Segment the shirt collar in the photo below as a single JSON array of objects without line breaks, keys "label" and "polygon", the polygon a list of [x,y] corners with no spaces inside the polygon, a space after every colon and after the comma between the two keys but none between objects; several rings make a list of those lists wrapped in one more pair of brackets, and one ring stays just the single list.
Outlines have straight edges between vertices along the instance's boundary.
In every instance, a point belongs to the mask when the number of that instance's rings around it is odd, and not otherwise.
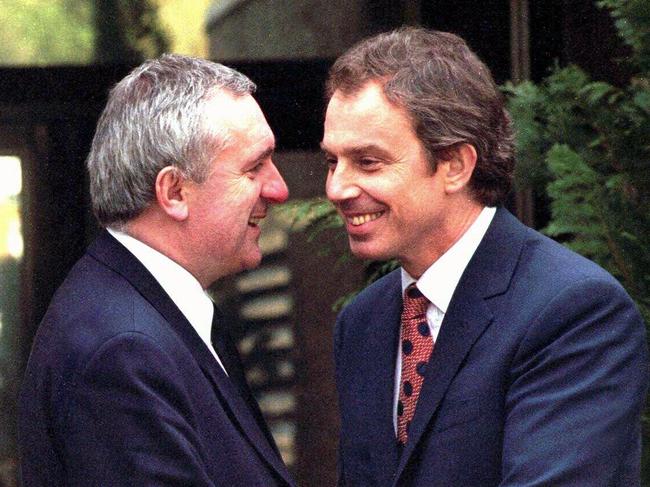
[{"label": "shirt collar", "polygon": [[214,310],[212,301],[195,277],[189,272],[173,260],[137,239],[125,233],[109,228],[108,232],[130,251],[147,269],[154,277],[194,328],[205,343],[210,343],[212,321]]},{"label": "shirt collar", "polygon": [[[417,282],[418,288],[427,298],[433,304],[445,314],[457,285],[464,271],[484,236],[496,212],[496,207],[485,207],[476,219],[459,240],[455,243],[425,271]],[[415,279],[402,268],[401,273],[402,293]]]}]

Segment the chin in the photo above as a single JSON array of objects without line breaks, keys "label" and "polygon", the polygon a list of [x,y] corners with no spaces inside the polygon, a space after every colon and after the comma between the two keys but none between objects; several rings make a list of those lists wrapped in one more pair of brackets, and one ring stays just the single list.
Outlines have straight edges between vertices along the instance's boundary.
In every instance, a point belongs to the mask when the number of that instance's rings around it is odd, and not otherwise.
[{"label": "chin", "polygon": [[262,260],[262,254],[258,251],[257,253],[246,256],[242,261],[242,270],[249,270],[257,268],[260,264]]},{"label": "chin", "polygon": [[357,258],[367,260],[388,260],[394,257],[384,250],[374,247],[365,242],[356,242],[350,239],[350,250],[353,255]]}]

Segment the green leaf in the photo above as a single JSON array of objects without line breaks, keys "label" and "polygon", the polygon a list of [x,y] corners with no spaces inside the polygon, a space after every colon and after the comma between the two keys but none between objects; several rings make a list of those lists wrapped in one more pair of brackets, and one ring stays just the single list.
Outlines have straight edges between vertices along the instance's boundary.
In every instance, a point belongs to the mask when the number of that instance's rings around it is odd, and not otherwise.
[{"label": "green leaf", "polygon": [[592,82],[583,87],[578,93],[580,96],[584,96],[589,104],[594,105],[605,102],[603,101],[606,96],[615,94],[617,90],[613,86],[608,83],[600,81]]}]

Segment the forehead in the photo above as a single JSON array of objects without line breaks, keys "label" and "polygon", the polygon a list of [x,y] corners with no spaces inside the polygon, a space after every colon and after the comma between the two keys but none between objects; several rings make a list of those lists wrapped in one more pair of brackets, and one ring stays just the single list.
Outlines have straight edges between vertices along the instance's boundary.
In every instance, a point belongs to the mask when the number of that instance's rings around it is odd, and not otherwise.
[{"label": "forehead", "polygon": [[212,162],[213,170],[238,172],[244,170],[257,161],[268,157],[273,153],[275,146],[274,136],[259,106],[251,95],[236,95],[226,92],[220,92],[209,100],[206,112],[207,123],[211,126],[211,130],[224,142],[215,155]]},{"label": "forehead", "polygon": [[325,121],[323,145],[326,150],[337,148],[342,145],[357,143],[361,140],[386,140],[407,135],[414,136],[414,131],[411,121],[405,109],[390,101],[385,95],[381,84],[377,82],[368,82],[357,92],[350,94],[344,94],[339,90],[335,91],[328,105]]},{"label": "forehead", "polygon": [[222,90],[212,96],[207,105],[206,111],[208,123],[213,124],[225,132],[229,138],[248,138],[257,140],[273,138],[272,132],[259,105],[251,95],[235,95],[228,91]]}]

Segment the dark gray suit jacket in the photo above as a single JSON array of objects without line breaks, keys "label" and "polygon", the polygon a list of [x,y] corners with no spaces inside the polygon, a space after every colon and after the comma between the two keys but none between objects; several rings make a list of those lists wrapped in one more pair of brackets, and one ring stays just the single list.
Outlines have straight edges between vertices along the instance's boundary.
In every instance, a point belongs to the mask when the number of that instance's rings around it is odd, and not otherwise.
[{"label": "dark gray suit jacket", "polygon": [[505,210],[500,208],[458,284],[441,326],[404,451],[399,453],[392,422],[395,365],[402,299],[399,269],[364,290],[339,316],[335,336],[336,370],[341,413],[340,484],[351,486],[485,487],[490,486],[639,486],[640,417],[649,378],[645,326],[633,302],[617,281],[596,265],[521,224]]},{"label": "dark gray suit jacket", "polygon": [[134,256],[104,231],[75,266],[57,292],[41,324],[34,342],[22,389],[19,432],[23,481],[25,486],[235,486],[294,486],[255,404],[249,394],[235,356],[222,357],[231,377],[226,376],[196,332],[154,278]]}]

